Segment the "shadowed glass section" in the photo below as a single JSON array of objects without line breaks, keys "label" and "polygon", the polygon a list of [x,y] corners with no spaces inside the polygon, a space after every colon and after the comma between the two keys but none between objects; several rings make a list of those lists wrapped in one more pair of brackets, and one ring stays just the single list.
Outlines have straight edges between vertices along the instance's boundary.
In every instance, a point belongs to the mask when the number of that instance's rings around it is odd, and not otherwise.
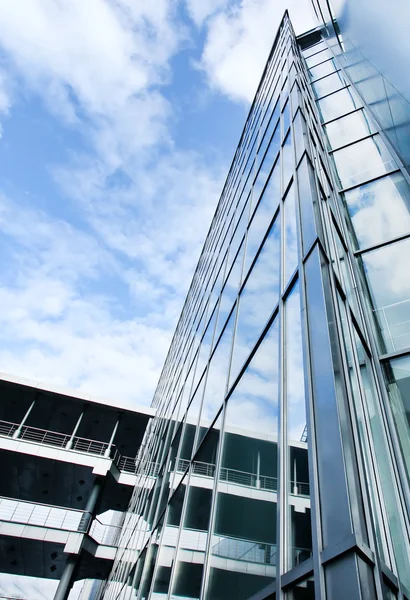
[{"label": "shadowed glass section", "polygon": [[308,442],[306,432],[306,413],[304,379],[304,370],[302,340],[299,282],[297,282],[286,301],[285,308],[285,372],[287,443],[287,451],[288,509],[287,518],[288,540],[288,564],[290,568],[302,562],[310,557],[312,548],[310,513],[310,492],[308,462]]},{"label": "shadowed glass section", "polygon": [[217,498],[214,529],[211,541],[210,578],[206,597],[215,600],[245,600],[276,579],[276,531],[277,475],[278,388],[279,322],[277,318],[267,333],[227,402],[225,419],[224,438]]}]

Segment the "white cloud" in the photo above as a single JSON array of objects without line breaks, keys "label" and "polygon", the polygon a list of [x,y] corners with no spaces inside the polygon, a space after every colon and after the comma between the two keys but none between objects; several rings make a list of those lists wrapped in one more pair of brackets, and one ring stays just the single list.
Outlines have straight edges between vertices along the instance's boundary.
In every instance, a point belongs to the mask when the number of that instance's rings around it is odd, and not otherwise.
[{"label": "white cloud", "polygon": [[301,33],[313,27],[310,0],[292,0],[287,2],[283,0],[243,0],[239,3],[231,4],[208,21],[207,37],[200,65],[206,73],[211,86],[237,101],[251,102],[254,96],[276,32],[285,9],[288,8],[296,32]]},{"label": "white cloud", "polygon": [[187,8],[191,18],[197,26],[201,26],[209,17],[222,9],[226,8],[230,0],[185,0]]}]

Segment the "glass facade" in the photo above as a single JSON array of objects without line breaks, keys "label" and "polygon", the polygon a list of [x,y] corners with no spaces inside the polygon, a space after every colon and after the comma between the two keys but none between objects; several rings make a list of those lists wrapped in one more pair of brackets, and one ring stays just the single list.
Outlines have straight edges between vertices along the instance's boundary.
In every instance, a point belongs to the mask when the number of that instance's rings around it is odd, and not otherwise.
[{"label": "glass facade", "polygon": [[410,278],[407,264],[410,248],[409,175],[378,121],[362,100],[343,65],[317,30],[296,38],[286,13],[278,32],[230,170],[171,345],[153,401],[158,414],[146,434],[138,458],[138,479],[128,511],[117,556],[102,596],[108,600],[154,599],[217,600],[353,598],[362,599],[410,598],[409,488],[410,474]]}]

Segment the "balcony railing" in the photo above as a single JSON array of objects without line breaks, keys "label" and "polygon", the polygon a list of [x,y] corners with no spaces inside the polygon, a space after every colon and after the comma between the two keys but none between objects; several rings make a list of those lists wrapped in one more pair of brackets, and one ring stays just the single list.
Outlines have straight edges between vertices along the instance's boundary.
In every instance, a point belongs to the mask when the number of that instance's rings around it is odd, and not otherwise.
[{"label": "balcony railing", "polygon": [[121,532],[121,527],[103,523],[97,518],[92,519],[91,514],[85,511],[44,504],[25,501],[6,497],[0,497],[0,521],[11,522],[26,525],[30,525],[73,532],[88,533],[94,540],[100,544],[116,546]]},{"label": "balcony railing", "polygon": [[276,565],[276,545],[231,537],[214,536],[215,543],[212,548],[212,554],[220,557],[268,565]]},{"label": "balcony railing", "polygon": [[88,524],[86,517],[90,514],[83,511],[43,504],[24,501],[11,498],[0,497],[0,520],[30,525],[34,525],[68,531],[76,531],[85,532]]},{"label": "balcony railing", "polygon": [[[277,492],[277,478],[263,475],[258,476],[257,474],[233,469],[221,468],[220,475],[220,480],[226,482],[267,491]],[[211,478],[215,476],[215,464],[196,461],[193,464],[193,474]],[[310,493],[309,488],[309,483],[301,482],[296,482],[296,487],[292,482],[290,492],[293,495],[299,495],[309,497]],[[190,461],[183,459],[178,460],[177,472],[185,472],[189,466]]]},{"label": "balcony railing", "polygon": [[[23,426],[18,436],[19,440],[28,441],[60,448],[66,448],[71,439],[71,435],[61,433],[29,426]],[[108,443],[100,441],[74,436],[71,444],[70,449],[82,452],[103,456],[108,447]],[[5,421],[0,421],[0,435],[8,437],[13,437],[18,428],[18,424]]]}]

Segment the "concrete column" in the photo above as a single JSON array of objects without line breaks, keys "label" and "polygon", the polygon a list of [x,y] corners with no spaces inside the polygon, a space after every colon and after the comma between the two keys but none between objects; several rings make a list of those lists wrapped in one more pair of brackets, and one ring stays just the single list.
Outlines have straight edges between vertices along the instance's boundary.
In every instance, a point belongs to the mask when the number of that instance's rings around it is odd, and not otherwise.
[{"label": "concrete column", "polygon": [[116,433],[121,419],[122,414],[120,413],[119,412],[117,420],[112,433],[109,441],[108,446],[104,454],[104,457],[109,458],[110,456],[111,450]]},{"label": "concrete column", "polygon": [[78,555],[69,554],[69,556],[58,586],[54,596],[54,600],[67,600],[71,589],[73,584],[73,580],[75,568],[77,563]]},{"label": "concrete column", "polygon": [[20,435],[23,427],[35,404],[37,399],[37,397],[36,396],[28,409],[25,414],[20,424],[16,430],[13,435],[13,439],[17,439]]},{"label": "concrete column", "polygon": [[66,449],[71,449],[74,439],[82,420],[86,410],[87,406],[84,406],[84,408],[79,417],[75,426],[72,434],[69,441],[67,442]]},{"label": "concrete column", "polygon": [[87,531],[92,519],[95,515],[95,509],[102,489],[103,483],[103,478],[96,478],[95,480],[88,499],[86,504],[85,511],[81,519],[78,527],[78,531]]}]

